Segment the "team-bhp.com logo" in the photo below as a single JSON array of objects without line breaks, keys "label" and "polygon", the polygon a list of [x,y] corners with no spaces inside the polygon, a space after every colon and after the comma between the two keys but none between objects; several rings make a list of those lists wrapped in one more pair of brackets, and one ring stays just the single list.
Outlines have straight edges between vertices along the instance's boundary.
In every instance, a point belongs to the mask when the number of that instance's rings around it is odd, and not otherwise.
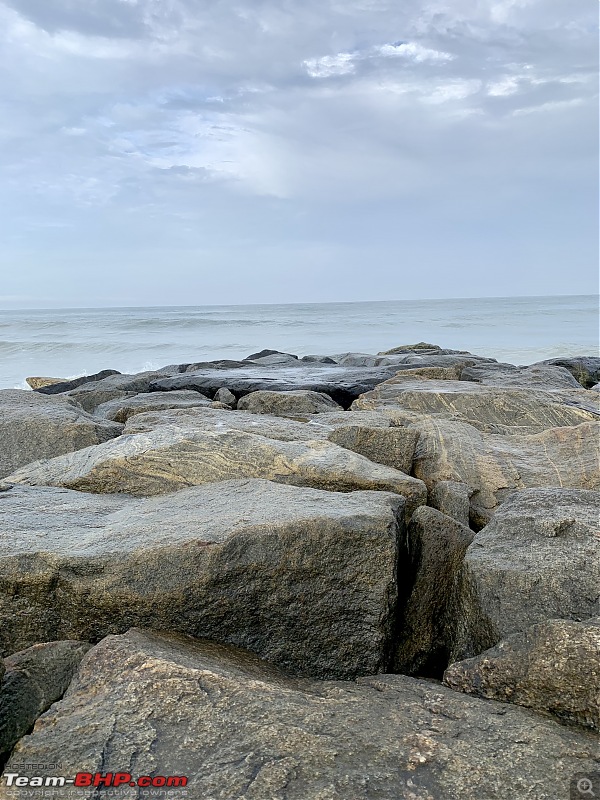
[{"label": "team-bhp.com logo", "polygon": [[27,776],[16,773],[8,773],[4,775],[6,786],[25,787],[65,787],[69,786],[80,787],[114,787],[127,786],[145,788],[182,788],[187,786],[188,778],[184,776],[141,776],[134,779],[130,773],[123,772],[111,773],[100,773],[78,772],[73,779],[62,776]]}]

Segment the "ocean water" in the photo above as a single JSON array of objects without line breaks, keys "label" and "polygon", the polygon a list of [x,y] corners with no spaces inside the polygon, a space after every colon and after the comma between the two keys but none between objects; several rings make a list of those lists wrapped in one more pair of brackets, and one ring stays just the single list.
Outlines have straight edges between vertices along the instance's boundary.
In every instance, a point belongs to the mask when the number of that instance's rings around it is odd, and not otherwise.
[{"label": "ocean water", "polygon": [[73,377],[110,368],[124,372],[136,372],[172,364],[224,358],[241,358],[267,347],[296,354],[332,354],[350,351],[376,353],[396,346],[424,341],[455,349],[461,349],[517,364],[526,364],[552,357],[598,353],[598,298],[594,296],[533,297],[423,300],[313,304],[174,307],[0,311],[0,388],[13,387],[27,388],[24,381],[27,376]]}]

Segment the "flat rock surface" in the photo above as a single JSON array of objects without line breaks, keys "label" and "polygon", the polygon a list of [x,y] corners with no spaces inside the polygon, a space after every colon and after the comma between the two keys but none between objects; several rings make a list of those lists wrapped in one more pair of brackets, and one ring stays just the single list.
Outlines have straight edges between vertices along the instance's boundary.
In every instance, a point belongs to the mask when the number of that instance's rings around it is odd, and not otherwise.
[{"label": "flat rock surface", "polygon": [[[111,442],[54,459],[37,462],[7,476],[6,483],[61,486],[82,491],[111,493],[123,492],[136,496],[163,494],[191,486],[243,478],[262,478],[280,483],[344,492],[361,489],[392,491],[406,496],[408,513],[426,501],[427,491],[424,483],[389,467],[373,463],[364,457],[324,440],[304,441],[282,441],[238,430],[203,431],[196,428],[163,425],[150,432],[122,436]],[[221,413],[234,415],[239,412],[225,411]]]},{"label": "flat rock surface", "polygon": [[540,364],[527,367],[518,367],[508,364],[485,364],[464,368],[461,373],[461,380],[467,380],[490,386],[513,387],[529,387],[543,389],[578,389],[582,386],[574,377],[569,370],[561,366]]},{"label": "flat rock surface", "polygon": [[437,380],[405,380],[401,373],[394,378],[386,381],[354,402],[353,408],[365,410],[396,408],[422,416],[441,416],[469,423],[485,431],[494,432],[494,426],[502,426],[499,431],[506,432],[506,428],[527,428],[530,434],[558,426],[573,426],[600,418],[598,403],[586,391],[579,389],[549,391],[540,389],[510,388],[485,385],[469,381]]},{"label": "flat rock surface", "polygon": [[600,581],[600,493],[559,489],[531,489],[515,493],[502,504],[491,522],[476,535],[466,554],[457,585],[456,607],[453,614],[457,623],[451,662],[477,655],[512,634],[549,619],[568,619],[580,621],[597,615]]},{"label": "flat rock surface", "polygon": [[[567,797],[571,775],[593,769],[598,740],[592,734],[566,728],[519,707],[469,697],[437,684],[393,674],[361,679],[358,683],[294,680],[243,651],[204,641],[196,642],[175,636],[133,630],[122,636],[110,636],[87,654],[66,696],[38,720],[32,735],[20,740],[7,769],[23,763],[61,763],[64,774],[129,771],[133,775],[187,775],[189,797],[205,800],[477,800],[514,800],[519,797],[546,800]],[[94,800],[99,796],[94,788],[65,791],[61,797]],[[5,790],[5,800],[24,800],[24,790],[14,786]],[[124,800],[139,798],[138,789],[125,785],[118,790]]]},{"label": "flat rock surface", "polygon": [[15,389],[0,390],[0,478],[4,477],[20,467],[42,458],[50,458],[106,441],[120,434],[122,426],[111,421],[95,419],[74,402],[64,397],[53,397],[31,391]]},{"label": "flat rock surface", "polygon": [[424,481],[431,492],[439,482],[451,481],[466,484],[470,489],[470,520],[479,528],[490,520],[499,504],[515,490],[539,487],[552,487],[596,490],[600,489],[600,426],[595,422],[587,422],[576,426],[551,428],[540,433],[508,436],[481,432],[469,424],[440,417],[431,417],[414,424],[420,435],[416,448],[412,474]]},{"label": "flat rock surface", "polygon": [[122,633],[133,625],[168,629],[243,645],[297,673],[345,678],[386,669],[391,655],[391,639],[396,625],[398,543],[403,533],[403,499],[383,492],[333,493],[256,481],[233,481],[190,489],[166,497],[138,500],[123,496],[90,495],[61,489],[16,487],[0,494],[0,646],[5,653],[48,639],[77,639],[95,641],[109,633]]},{"label": "flat rock surface", "polygon": [[568,620],[549,620],[533,626],[502,641],[496,646],[473,658],[452,664],[445,672],[444,682],[453,689],[488,698],[511,702],[554,715],[565,722],[600,730],[600,616],[583,622]]},{"label": "flat rock surface", "polygon": [[199,393],[191,391],[174,391],[167,393],[152,393],[148,392],[134,395],[126,398],[116,399],[99,405],[94,412],[96,416],[122,423],[126,422],[131,416],[151,411],[158,411],[167,409],[190,408],[203,406],[209,407],[211,401]]}]

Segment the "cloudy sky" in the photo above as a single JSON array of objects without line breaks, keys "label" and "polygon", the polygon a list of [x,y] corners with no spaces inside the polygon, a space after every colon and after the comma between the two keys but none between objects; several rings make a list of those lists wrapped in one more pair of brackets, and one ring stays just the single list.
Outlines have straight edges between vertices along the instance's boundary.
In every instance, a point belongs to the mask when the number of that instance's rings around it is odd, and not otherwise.
[{"label": "cloudy sky", "polygon": [[0,0],[0,232],[2,236],[0,302],[2,308],[362,300],[593,293],[597,282],[597,3],[592,0],[231,0]]}]

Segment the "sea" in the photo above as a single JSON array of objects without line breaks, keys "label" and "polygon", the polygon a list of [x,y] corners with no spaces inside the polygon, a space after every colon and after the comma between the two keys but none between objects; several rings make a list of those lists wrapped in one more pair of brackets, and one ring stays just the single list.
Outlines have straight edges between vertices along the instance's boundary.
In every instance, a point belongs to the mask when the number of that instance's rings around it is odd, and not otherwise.
[{"label": "sea", "polygon": [[265,348],[301,355],[328,355],[349,352],[376,353],[398,346],[424,341],[448,348],[464,350],[516,364],[528,364],[556,356],[598,355],[598,296],[566,296],[407,300],[310,304],[105,308],[0,311],[0,388],[28,388],[24,378],[31,376],[71,378],[111,368],[127,374],[161,367],[169,364],[221,359],[240,359]]}]

